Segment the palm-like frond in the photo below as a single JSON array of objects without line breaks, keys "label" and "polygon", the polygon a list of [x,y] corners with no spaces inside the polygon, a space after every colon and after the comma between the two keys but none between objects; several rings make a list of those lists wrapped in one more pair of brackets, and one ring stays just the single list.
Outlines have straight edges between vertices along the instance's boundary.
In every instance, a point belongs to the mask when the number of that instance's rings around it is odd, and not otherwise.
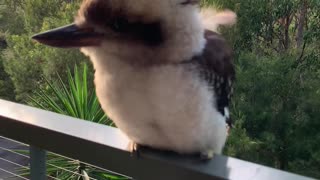
[{"label": "palm-like frond", "polygon": [[[112,125],[112,122],[102,110],[94,90],[88,89],[88,68],[85,64],[81,72],[76,65],[73,74],[68,69],[67,76],[67,83],[64,83],[59,73],[57,82],[52,82],[45,78],[48,88],[47,90],[41,90],[35,93],[35,96],[30,98],[31,100],[31,104],[35,104],[38,107],[47,110],[81,119],[87,120],[93,122],[108,125]],[[47,173],[59,179],[67,179],[69,180],[78,179],[82,176],[79,174],[87,174],[91,177],[101,180],[108,180],[110,179],[115,180],[119,179],[123,180],[124,178],[89,167],[77,161],[68,159],[51,153],[47,155],[48,163]],[[29,173],[25,169],[24,174]]]},{"label": "palm-like frond", "polygon": [[45,78],[47,84],[52,92],[52,94],[46,91],[42,90],[36,93],[36,96],[31,98],[32,102],[40,108],[50,110],[62,114],[98,123],[109,125],[112,123],[102,110],[94,90],[88,90],[87,75],[88,69],[86,65],[84,65],[83,70],[79,71],[77,66],[75,66],[73,76],[69,69],[67,73],[69,83],[65,84],[59,74],[57,82],[51,82]]}]

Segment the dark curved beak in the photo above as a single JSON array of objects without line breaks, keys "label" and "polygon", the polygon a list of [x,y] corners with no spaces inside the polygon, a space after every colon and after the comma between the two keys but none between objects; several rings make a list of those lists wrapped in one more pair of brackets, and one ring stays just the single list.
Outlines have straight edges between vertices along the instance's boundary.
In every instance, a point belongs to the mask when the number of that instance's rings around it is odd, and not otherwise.
[{"label": "dark curved beak", "polygon": [[64,48],[74,48],[92,46],[96,46],[100,45],[101,42],[103,37],[103,34],[95,32],[93,28],[83,27],[79,27],[74,24],[69,25],[38,34],[35,35],[31,38],[43,44],[55,47]]}]

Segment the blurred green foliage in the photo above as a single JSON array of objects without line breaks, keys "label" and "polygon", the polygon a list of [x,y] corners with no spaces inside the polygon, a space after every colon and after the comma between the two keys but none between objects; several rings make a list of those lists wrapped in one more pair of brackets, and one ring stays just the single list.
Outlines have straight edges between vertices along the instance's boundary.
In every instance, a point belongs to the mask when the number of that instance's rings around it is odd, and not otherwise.
[{"label": "blurred green foliage", "polygon": [[[213,6],[219,9],[230,9],[236,12],[238,16],[238,23],[232,28],[220,28],[221,32],[229,41],[235,52],[234,56],[237,73],[237,78],[232,105],[232,117],[236,123],[225,148],[225,154],[242,159],[320,179],[320,61],[320,0],[202,0],[202,6]],[[60,75],[62,82],[67,82],[67,69],[87,62],[83,56],[76,50],[63,50],[45,47],[30,40],[31,36],[35,33],[71,23],[81,0],[0,0],[0,97],[21,102],[26,102],[29,96],[35,94],[35,89],[40,89],[50,94],[54,94],[44,79],[55,81],[59,80],[55,72]],[[91,83],[93,70],[89,67],[88,78]]]},{"label": "blurred green foliage", "polygon": [[[39,108],[74,117],[101,124],[112,126],[113,122],[109,119],[103,111],[99,103],[94,89],[88,86],[88,68],[85,64],[80,71],[76,65],[74,68],[73,74],[68,68],[67,75],[67,83],[64,83],[59,74],[57,81],[52,81],[45,79],[48,89],[46,90],[39,90],[31,96],[29,104]],[[103,171],[75,160],[71,160],[52,153],[49,153],[47,160],[48,165],[47,174],[59,179],[68,180],[77,180],[82,178],[81,175],[103,180],[103,179],[122,180],[128,179],[109,173]],[[22,171],[21,175],[29,175],[29,170],[27,169]],[[62,167],[68,171],[63,170],[56,167]]]},{"label": "blurred green foliage", "polygon": [[0,32],[4,33],[6,42],[8,47],[3,49],[1,55],[5,71],[10,77],[14,85],[15,100],[20,102],[24,102],[28,99],[28,95],[32,94],[37,87],[41,86],[44,82],[42,77],[44,76],[49,79],[57,79],[56,73],[60,74],[60,76],[66,81],[66,69],[77,64],[85,63],[87,61],[82,54],[77,50],[64,50],[46,47],[32,41],[30,37],[35,33],[43,31],[72,22],[74,14],[79,6],[79,1],[45,0],[34,0],[18,1],[0,0],[0,18],[5,26],[0,26]]},{"label": "blurred green foliage", "polygon": [[319,36],[320,30],[319,1],[305,0],[280,0],[276,1],[268,0],[253,1],[249,0],[205,0],[203,5],[208,6],[213,5],[220,9],[230,9],[238,13],[238,22],[233,29],[221,29],[222,33],[228,38],[235,51],[235,61],[237,72],[237,77],[232,114],[236,122],[236,127],[232,132],[225,150],[226,154],[280,169],[318,178],[320,178],[320,163],[319,159],[320,147],[319,139],[320,117],[320,49]]}]

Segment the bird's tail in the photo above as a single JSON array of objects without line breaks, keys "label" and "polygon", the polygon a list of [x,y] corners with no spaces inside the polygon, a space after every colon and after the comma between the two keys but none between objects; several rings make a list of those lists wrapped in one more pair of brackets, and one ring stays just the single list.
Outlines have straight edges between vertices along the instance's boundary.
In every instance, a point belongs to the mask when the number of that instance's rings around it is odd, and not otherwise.
[{"label": "bird's tail", "polygon": [[217,11],[215,9],[211,8],[203,8],[200,13],[200,15],[204,28],[215,32],[217,32],[218,27],[222,25],[225,26],[231,26],[235,24],[237,19],[237,15],[232,11],[231,10]]}]

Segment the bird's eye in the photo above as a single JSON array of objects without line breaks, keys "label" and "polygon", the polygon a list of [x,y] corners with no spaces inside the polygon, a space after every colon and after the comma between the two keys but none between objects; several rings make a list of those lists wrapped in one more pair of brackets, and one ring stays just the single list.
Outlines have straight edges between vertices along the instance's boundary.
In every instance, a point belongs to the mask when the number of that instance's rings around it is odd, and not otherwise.
[{"label": "bird's eye", "polygon": [[129,25],[129,21],[128,23],[127,19],[121,18],[117,18],[119,19],[116,19],[112,22],[111,27],[114,31],[119,32],[124,32],[128,29]]}]

